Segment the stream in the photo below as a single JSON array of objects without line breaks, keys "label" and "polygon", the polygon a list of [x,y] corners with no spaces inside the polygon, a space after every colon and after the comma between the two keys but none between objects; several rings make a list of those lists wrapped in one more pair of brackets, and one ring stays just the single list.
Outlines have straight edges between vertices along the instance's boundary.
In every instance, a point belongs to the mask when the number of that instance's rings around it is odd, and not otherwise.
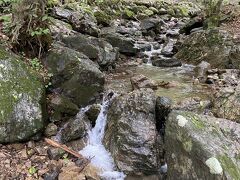
[{"label": "stream", "polygon": [[124,173],[116,171],[115,172],[115,167],[113,159],[110,154],[105,148],[102,142],[102,140],[104,136],[104,132],[106,124],[107,116],[107,111],[110,103],[113,97],[112,97],[107,96],[103,98],[103,102],[101,106],[101,110],[96,121],[96,124],[94,128],[88,131],[88,143],[86,147],[80,151],[81,154],[87,158],[91,159],[91,163],[102,171],[101,177],[108,180],[123,180],[125,177]]},{"label": "stream", "polygon": [[[162,68],[153,66],[149,63],[140,65],[139,66],[129,67],[128,70],[132,71],[136,74],[142,74],[155,81],[160,82],[164,81],[166,82],[170,82],[175,85],[170,88],[161,88],[161,87],[156,90],[156,94],[159,96],[165,96],[173,99],[175,103],[190,97],[200,97],[203,99],[207,99],[208,95],[207,87],[202,86],[193,84],[194,70],[195,66],[185,64],[181,67],[167,68]],[[118,172],[115,167],[113,159],[110,154],[103,145],[102,140],[104,136],[104,132],[106,124],[108,107],[110,102],[113,97],[109,99],[106,96],[103,100],[101,107],[101,110],[96,121],[96,124],[94,128],[88,131],[88,142],[86,147],[79,152],[87,158],[91,159],[92,164],[101,169],[102,171],[101,177],[108,180],[122,180],[126,177],[123,172]],[[129,78],[131,77],[128,75],[121,75],[115,78],[108,82],[106,87],[107,91],[112,90],[119,93],[132,91],[132,87]],[[151,56],[151,51],[148,55]]]}]

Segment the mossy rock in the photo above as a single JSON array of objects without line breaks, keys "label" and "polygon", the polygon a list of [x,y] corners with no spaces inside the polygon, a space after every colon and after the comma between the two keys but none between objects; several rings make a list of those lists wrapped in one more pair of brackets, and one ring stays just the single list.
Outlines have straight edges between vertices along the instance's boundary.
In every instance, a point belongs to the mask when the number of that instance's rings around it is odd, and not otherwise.
[{"label": "mossy rock", "polygon": [[166,150],[167,154],[168,171],[169,179],[174,179],[176,176],[180,179],[202,179],[203,177],[206,179],[213,179],[220,180],[224,179],[228,180],[237,179],[240,175],[239,160],[240,152],[236,150],[239,149],[238,139],[240,138],[240,124],[224,119],[217,118],[210,116],[201,115],[187,111],[179,111],[173,110],[168,117],[166,122],[165,137]]},{"label": "mossy rock", "polygon": [[[239,68],[240,64],[240,57],[238,53],[240,49],[240,44],[234,43],[232,35],[227,32],[217,28],[193,33],[188,37],[187,37],[181,46],[179,51],[176,55],[177,58],[185,62],[198,65],[202,61],[206,61],[211,64],[212,67],[217,68]],[[231,58],[235,56],[237,58]]]},{"label": "mossy rock", "polygon": [[52,81],[53,88],[60,90],[64,96],[68,98],[75,104],[79,106],[83,106],[87,105],[89,101],[94,99],[99,93],[103,91],[104,81],[104,77],[103,73],[99,70],[97,65],[88,58],[88,57],[81,53],[69,48],[61,46],[60,44],[55,44],[49,52],[44,62],[47,69],[53,74]]},{"label": "mossy rock", "polygon": [[139,6],[135,5],[132,7],[132,11],[136,14],[144,12],[146,9],[149,9],[145,6]]},{"label": "mossy rock", "polygon": [[109,26],[111,22],[111,18],[112,20],[111,16],[110,16],[103,11],[99,10],[95,12],[94,11],[94,15],[97,20],[98,24],[101,24],[105,26]]},{"label": "mossy rock", "polygon": [[146,9],[143,13],[150,17],[150,16],[154,15],[154,12],[152,10],[148,9]]},{"label": "mossy rock", "polygon": [[151,11],[155,13],[153,14],[157,14],[158,13],[158,9],[157,9],[154,7],[150,7],[149,10],[151,10]]},{"label": "mossy rock", "polygon": [[127,8],[125,8],[123,12],[123,18],[128,19],[136,19],[134,18],[135,14],[132,10],[131,10]]},{"label": "mossy rock", "polygon": [[0,47],[0,110],[0,143],[7,143],[23,141],[29,140],[33,136],[41,131],[44,127],[45,120],[46,116],[45,101],[45,89],[37,74],[32,71],[20,58],[15,55],[11,54]]}]

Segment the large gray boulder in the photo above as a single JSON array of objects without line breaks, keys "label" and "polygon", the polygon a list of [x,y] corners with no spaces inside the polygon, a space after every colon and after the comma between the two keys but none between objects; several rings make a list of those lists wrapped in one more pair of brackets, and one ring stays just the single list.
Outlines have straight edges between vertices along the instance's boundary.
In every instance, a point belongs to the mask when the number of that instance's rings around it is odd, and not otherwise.
[{"label": "large gray boulder", "polygon": [[45,90],[44,86],[41,82],[37,75],[31,71],[27,65],[16,56],[11,54],[0,47],[0,113],[0,143],[7,143],[23,141],[28,140],[33,136],[38,133],[44,128],[44,124],[46,116],[45,97]]},{"label": "large gray boulder", "polygon": [[72,36],[66,37],[65,37],[61,40],[70,48],[72,48],[84,54],[94,61],[97,61],[100,67],[104,69],[108,67],[109,66],[114,66],[118,59],[118,49],[113,47],[112,46],[112,45],[103,39],[92,37],[87,36],[80,34]]},{"label": "large gray boulder", "polygon": [[220,119],[213,117],[195,114],[195,113],[184,111],[179,111],[173,110],[170,114],[166,123],[165,138],[165,145],[167,154],[168,172],[168,179],[197,179],[201,180],[208,179],[230,179],[228,180],[239,179],[240,175],[240,151],[239,153],[240,145],[239,141],[240,137],[240,124],[224,119]]},{"label": "large gray boulder", "polygon": [[189,37],[188,36],[181,46],[178,53],[175,55],[178,59],[188,63],[194,64],[198,65],[201,61],[205,61],[211,64],[212,67],[219,68],[239,68],[240,64],[240,57],[239,53],[240,49],[240,43],[234,42],[233,38],[230,34],[225,31],[217,29],[213,29],[209,30],[192,33]]},{"label": "large gray boulder", "polygon": [[139,50],[135,47],[135,43],[133,39],[132,38],[128,38],[120,34],[116,33],[107,33],[109,34],[105,34],[104,37],[106,40],[107,41],[114,47],[115,47],[119,48],[119,52],[124,53],[122,54],[132,55],[136,55],[138,51]]},{"label": "large gray boulder", "polygon": [[107,148],[111,153],[118,169],[128,174],[141,173],[148,173],[146,174],[156,173],[158,165],[157,160],[157,136],[155,114],[155,110],[156,98],[152,89],[142,89],[140,90],[136,90],[128,94],[115,98],[110,106],[107,116],[107,125],[104,139],[104,143]]},{"label": "large gray boulder", "polygon": [[161,31],[161,27],[164,23],[161,19],[157,18],[147,18],[143,20],[142,20],[140,24],[141,30],[145,33],[147,33],[147,31],[152,30],[155,32],[159,32]]},{"label": "large gray boulder", "polygon": [[153,66],[162,67],[177,67],[182,66],[181,60],[180,62],[177,58],[171,57],[173,58],[169,58],[161,56],[156,56],[158,57],[152,57],[152,64]]},{"label": "large gray boulder", "polygon": [[103,91],[104,81],[104,77],[103,73],[99,70],[97,65],[88,58],[88,57],[81,53],[58,44],[55,44],[48,53],[45,59],[44,63],[49,72],[53,74],[52,80],[52,84],[54,89],[59,92],[66,97],[72,100],[72,102],[79,106],[84,106],[98,94]]},{"label": "large gray boulder", "polygon": [[63,20],[68,23],[71,24],[74,30],[79,32],[81,33],[88,34],[92,36],[98,37],[98,36],[100,32],[99,28],[97,26],[97,21],[94,16],[89,13],[86,13],[82,11],[74,11],[69,9],[65,9],[61,7],[54,7],[52,13],[53,16],[58,19]]}]

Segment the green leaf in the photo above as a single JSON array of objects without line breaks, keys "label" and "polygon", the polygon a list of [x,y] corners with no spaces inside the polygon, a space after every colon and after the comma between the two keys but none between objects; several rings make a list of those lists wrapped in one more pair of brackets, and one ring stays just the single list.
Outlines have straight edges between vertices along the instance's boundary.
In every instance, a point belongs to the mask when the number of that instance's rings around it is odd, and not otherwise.
[{"label": "green leaf", "polygon": [[43,32],[43,34],[49,34],[50,33],[49,29],[45,29],[41,32]]},{"label": "green leaf", "polygon": [[28,171],[29,171],[29,174],[33,175],[34,174],[38,171],[37,170],[33,165],[32,167],[30,167]]},{"label": "green leaf", "polygon": [[35,36],[35,31],[32,31],[31,34],[31,36]]},{"label": "green leaf", "polygon": [[48,19],[48,15],[44,15],[42,18],[42,21],[44,21]]}]

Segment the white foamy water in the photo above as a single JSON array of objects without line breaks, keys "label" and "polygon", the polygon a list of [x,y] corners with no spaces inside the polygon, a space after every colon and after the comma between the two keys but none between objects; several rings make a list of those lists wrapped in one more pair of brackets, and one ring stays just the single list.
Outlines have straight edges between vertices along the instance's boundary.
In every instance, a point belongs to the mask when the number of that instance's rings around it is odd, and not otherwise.
[{"label": "white foamy water", "polygon": [[146,54],[148,56],[148,60],[147,64],[150,65],[152,65],[151,57],[155,54],[160,54],[162,50],[163,46],[162,44],[161,44],[159,49],[154,49],[154,48],[153,44],[149,44],[151,45],[151,50],[149,51],[145,51],[144,54]]},{"label": "white foamy water", "polygon": [[110,101],[109,99],[105,98],[104,98],[101,110],[96,121],[96,124],[94,128],[88,132],[89,139],[88,141],[88,145],[82,150],[80,152],[84,157],[89,158],[91,159],[91,163],[97,167],[102,170],[102,174],[100,174],[101,177],[107,180],[123,180],[125,177],[124,173],[116,171],[115,172],[115,167],[113,158],[112,158],[110,153],[107,151],[102,143],[102,140],[104,136],[104,132],[106,124],[107,116],[107,112]]}]

